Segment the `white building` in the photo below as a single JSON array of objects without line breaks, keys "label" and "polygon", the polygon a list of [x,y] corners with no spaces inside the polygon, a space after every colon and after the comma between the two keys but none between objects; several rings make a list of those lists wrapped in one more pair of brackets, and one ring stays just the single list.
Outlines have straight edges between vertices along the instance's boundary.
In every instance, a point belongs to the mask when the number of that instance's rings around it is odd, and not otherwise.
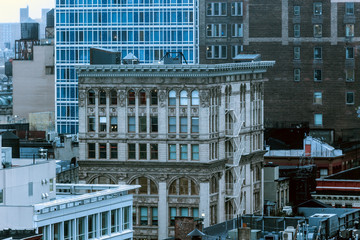
[{"label": "white building", "polygon": [[134,206],[134,239],[163,239],[169,236],[174,236],[174,216],[182,216],[203,217],[205,227],[244,214],[262,214],[263,192],[263,117],[263,94],[264,74],[268,68],[273,66],[274,61],[208,65],[126,65],[82,66],[78,68],[79,84],[79,152],[80,180],[87,183],[138,184],[143,187],[135,191]]},{"label": "white building", "polygon": [[0,167],[0,231],[8,229],[19,230],[36,230],[39,234],[43,234],[43,240],[64,240],[77,239],[81,240],[90,239],[131,239],[133,235],[131,214],[133,200],[132,195],[127,193],[130,190],[134,190],[140,186],[118,185],[56,184],[55,176],[55,161],[41,161],[37,160],[35,163],[30,160],[15,160],[11,162],[6,156],[6,148],[3,148],[3,163]]}]

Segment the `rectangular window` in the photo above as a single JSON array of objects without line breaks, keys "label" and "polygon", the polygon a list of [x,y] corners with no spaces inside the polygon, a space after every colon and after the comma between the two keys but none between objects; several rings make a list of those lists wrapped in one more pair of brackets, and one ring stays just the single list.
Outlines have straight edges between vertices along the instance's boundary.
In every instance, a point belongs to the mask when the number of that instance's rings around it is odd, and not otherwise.
[{"label": "rectangular window", "polygon": [[191,132],[194,133],[199,133],[199,117],[192,117],[191,120]]},{"label": "rectangular window", "polygon": [[227,58],[227,46],[223,45],[224,46],[212,45],[211,46],[207,46],[207,58],[212,59],[222,59]]},{"label": "rectangular window", "polygon": [[319,60],[322,59],[322,48],[320,47],[315,47],[314,50],[314,58],[315,60]]},{"label": "rectangular window", "polygon": [[147,158],[147,144],[139,144],[139,152],[140,150],[139,155],[139,159],[144,160],[148,159]]},{"label": "rectangular window", "polygon": [[207,27],[207,37],[226,37],[227,35],[227,25],[225,24],[208,24]]},{"label": "rectangular window", "polygon": [[[69,220],[64,222],[64,240],[71,240],[75,239],[73,237],[74,229],[73,224],[74,220]],[[89,232],[89,239],[96,237],[94,236],[96,235],[91,235],[90,237],[90,230]],[[45,235],[44,238],[45,239],[47,239]]]},{"label": "rectangular window", "polygon": [[346,92],[346,104],[351,105],[349,104],[354,104],[354,92]]},{"label": "rectangular window", "polygon": [[207,6],[207,16],[226,16],[227,14],[226,7],[226,3],[221,3],[215,2],[213,3],[208,3]]},{"label": "rectangular window", "polygon": [[300,6],[295,6],[293,7],[294,11],[294,16],[300,16]]},{"label": "rectangular window", "polygon": [[139,119],[139,132],[143,133],[147,131],[146,116],[140,116]]},{"label": "rectangular window", "polygon": [[315,16],[319,16],[322,15],[322,3],[320,2],[317,2],[313,3],[313,12]]},{"label": "rectangular window", "polygon": [[79,240],[85,240],[85,217],[80,218],[76,219],[76,239]]},{"label": "rectangular window", "polygon": [[354,59],[354,48],[352,47],[346,47],[346,59]]},{"label": "rectangular window", "polygon": [[106,143],[99,143],[99,158],[102,159],[106,159]]},{"label": "rectangular window", "polygon": [[199,145],[197,144],[192,144],[191,146],[192,156],[192,160],[199,160]]},{"label": "rectangular window", "polygon": [[188,126],[187,123],[187,117],[180,117],[180,132],[183,133],[187,133]]},{"label": "rectangular window", "polygon": [[33,182],[28,182],[28,196],[33,196]]},{"label": "rectangular window", "polygon": [[50,192],[54,191],[54,180],[55,179],[51,178],[49,180],[49,190]]},{"label": "rectangular window", "polygon": [[118,214],[118,210],[111,210],[111,214],[110,218],[111,222],[111,233],[115,233],[117,230],[118,232],[117,228]]},{"label": "rectangular window", "polygon": [[158,158],[158,144],[150,144],[150,151],[151,155],[150,155],[152,160],[157,160]]},{"label": "rectangular window", "polygon": [[158,209],[157,207],[153,207],[151,208],[152,216],[152,224],[150,225],[157,226],[158,226]]},{"label": "rectangular window", "polygon": [[148,208],[146,207],[140,207],[140,225],[148,225]]},{"label": "rectangular window", "polygon": [[151,132],[153,133],[157,133],[158,131],[158,117],[156,116],[151,116],[151,120],[150,118],[151,124]]},{"label": "rectangular window", "polygon": [[355,78],[354,77],[354,69],[347,69],[345,70],[346,72],[346,81],[353,82]]},{"label": "rectangular window", "polygon": [[322,104],[322,92],[314,92],[314,104]]},{"label": "rectangular window", "polygon": [[294,24],[294,36],[295,38],[299,38],[300,36],[300,24]]},{"label": "rectangular window", "polygon": [[243,14],[243,2],[234,2],[232,3],[231,4],[231,15],[234,16],[242,16]]},{"label": "rectangular window", "polygon": [[171,133],[176,133],[176,117],[169,117],[168,132]]},{"label": "rectangular window", "polygon": [[133,116],[129,116],[128,119],[128,132],[135,132],[136,127],[135,124],[135,117]]},{"label": "rectangular window", "polygon": [[182,207],[181,209],[180,207],[180,212],[181,216],[188,217],[189,215],[189,209],[187,208]]},{"label": "rectangular window", "polygon": [[111,116],[110,119],[110,128],[111,132],[117,132],[117,117],[115,116]]},{"label": "rectangular window", "polygon": [[298,47],[294,47],[294,60],[300,60],[300,47],[296,46]]},{"label": "rectangular window", "polygon": [[124,207],[123,210],[123,230],[131,229],[130,228],[130,207]]},{"label": "rectangular window", "polygon": [[172,207],[170,209],[170,215],[169,213],[170,217],[170,226],[175,226],[175,218],[177,214],[176,213],[176,208]]},{"label": "rectangular window", "polygon": [[345,29],[346,33],[345,31],[345,36],[348,37],[353,37],[354,35],[354,24],[346,24]]},{"label": "rectangular window", "polygon": [[106,132],[106,126],[107,122],[106,117],[99,117],[99,131],[104,132]]},{"label": "rectangular window", "polygon": [[136,159],[136,147],[135,143],[129,143],[128,146],[128,159]]},{"label": "rectangular window", "polygon": [[110,154],[111,152],[110,157],[112,159],[117,159],[118,157],[118,150],[117,143],[111,143],[110,146],[111,150]]},{"label": "rectangular window", "polygon": [[242,53],[241,52],[243,51],[243,46],[241,45],[232,45],[231,48],[231,54],[232,58],[234,58],[238,55]]},{"label": "rectangular window", "polygon": [[4,201],[4,190],[2,189],[0,189],[0,203],[3,203]]},{"label": "rectangular window", "polygon": [[176,160],[176,145],[174,144],[170,144],[169,147],[169,160]]},{"label": "rectangular window", "polygon": [[188,148],[187,144],[181,144],[180,147],[180,160],[188,160]]},{"label": "rectangular window", "polygon": [[354,3],[352,2],[348,2],[346,3],[345,4],[345,9],[346,15],[354,15]]},{"label": "rectangular window", "polygon": [[301,72],[300,69],[296,68],[295,70],[294,68],[294,81],[300,81],[300,76]]},{"label": "rectangular window", "polygon": [[315,69],[314,72],[314,81],[322,81],[322,70],[319,69]]},{"label": "rectangular window", "polygon": [[95,158],[95,143],[88,143],[88,158],[93,159]]},{"label": "rectangular window", "polygon": [[233,24],[231,25],[232,27],[232,37],[243,37],[243,24]]},{"label": "rectangular window", "polygon": [[95,117],[93,116],[89,116],[88,119],[88,131],[90,132],[94,132],[95,130]]},{"label": "rectangular window", "polygon": [[[91,215],[89,215],[88,218],[88,239],[94,239],[96,236],[97,224],[97,220],[96,222],[97,215],[95,214]],[[64,228],[65,230],[65,226],[64,224]],[[71,238],[70,238],[68,239],[73,239]]]},{"label": "rectangular window", "polygon": [[101,218],[100,226],[101,232],[100,230],[101,236],[102,236],[110,234],[108,233],[109,225],[108,216],[108,212],[103,212],[101,213],[100,214],[100,220]]},{"label": "rectangular window", "polygon": [[323,124],[323,118],[322,114],[314,114],[314,125],[317,126],[322,126]]},{"label": "rectangular window", "polygon": [[314,37],[322,37],[322,24],[314,24]]}]

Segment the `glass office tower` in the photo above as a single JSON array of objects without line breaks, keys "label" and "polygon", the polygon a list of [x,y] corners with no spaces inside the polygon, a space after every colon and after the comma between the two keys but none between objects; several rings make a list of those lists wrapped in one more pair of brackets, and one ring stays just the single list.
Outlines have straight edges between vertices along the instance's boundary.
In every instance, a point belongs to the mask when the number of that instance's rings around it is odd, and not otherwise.
[{"label": "glass office tower", "polygon": [[74,66],[79,65],[89,64],[89,47],[96,47],[120,51],[123,58],[130,52],[139,58],[140,63],[150,64],[156,62],[162,58],[166,52],[182,52],[189,64],[198,63],[198,5],[197,0],[56,0],[56,47],[56,123],[58,133],[78,133],[78,97],[77,78]]}]

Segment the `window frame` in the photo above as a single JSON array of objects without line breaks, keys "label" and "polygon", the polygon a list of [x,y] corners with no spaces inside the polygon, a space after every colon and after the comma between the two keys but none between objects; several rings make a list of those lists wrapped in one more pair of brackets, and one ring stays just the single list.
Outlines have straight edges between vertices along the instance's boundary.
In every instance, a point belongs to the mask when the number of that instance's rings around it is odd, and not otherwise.
[{"label": "window frame", "polygon": [[180,160],[186,160],[187,162],[188,158],[188,145],[186,144],[180,144]]},{"label": "window frame", "polygon": [[168,147],[168,151],[169,155],[168,159],[171,160],[177,161],[176,160],[176,151],[177,153],[176,148],[176,144],[169,144]]},{"label": "window frame", "polygon": [[135,116],[128,116],[128,133],[135,133],[136,131],[136,120]]},{"label": "window frame", "polygon": [[[198,133],[200,132],[199,125],[199,118],[198,116],[196,117],[191,117],[191,133]],[[196,120],[197,118],[197,124],[194,124],[194,123]],[[197,131],[194,131],[194,127],[196,129],[197,127]]]},{"label": "window frame", "polygon": [[345,27],[345,37],[354,37],[354,29],[355,31],[354,27],[354,24],[346,24]]},{"label": "window frame", "polygon": [[[317,82],[321,82],[323,78],[322,73],[322,69],[314,69],[314,81]],[[320,79],[319,79],[315,76],[319,75],[317,74],[320,73]]]},{"label": "window frame", "polygon": [[[355,103],[355,93],[352,91],[347,91],[345,94],[345,101],[346,105],[354,105]],[[349,96],[351,96],[351,100],[353,101],[349,101]]]},{"label": "window frame", "polygon": [[110,159],[117,159],[118,157],[118,144],[116,143],[110,143]]},{"label": "window frame", "polygon": [[[118,125],[117,127],[118,121],[116,120],[118,120],[117,116],[110,116],[110,132],[117,132],[118,130]],[[115,119],[116,121],[114,122],[113,120]]]},{"label": "window frame", "polygon": [[[345,14],[348,15],[354,15],[354,8],[355,10],[354,2],[346,2],[345,5]],[[348,11],[350,10],[352,9],[352,11]]]},{"label": "window frame", "polygon": [[294,38],[300,38],[301,34],[300,30],[301,32],[301,29],[300,24],[294,24],[293,27],[294,34]]},{"label": "window frame", "polygon": [[314,2],[313,5],[313,15],[316,16],[322,16],[322,11],[323,9],[322,10],[323,5],[322,7],[322,2]]},{"label": "window frame", "polygon": [[150,159],[153,160],[158,160],[158,144],[150,144]]},{"label": "window frame", "polygon": [[353,60],[354,58],[354,48],[352,47],[346,47],[345,52],[346,50],[346,59]]},{"label": "window frame", "polygon": [[95,159],[96,157],[96,144],[94,143],[89,143],[87,144],[88,152],[87,150],[88,158],[91,159]]},{"label": "window frame", "polygon": [[99,148],[98,146],[99,150],[99,159],[106,159],[107,157],[107,147],[106,145],[108,144],[104,143],[100,143],[98,144]]},{"label": "window frame", "polygon": [[[199,161],[200,159],[199,153],[199,149],[200,145],[198,144],[191,144],[191,160],[195,161]],[[196,148],[197,146],[197,150],[196,152]]]},{"label": "window frame", "polygon": [[[168,133],[176,133],[176,117],[174,116],[169,116],[168,119]],[[174,127],[174,131],[172,130]]]},{"label": "window frame", "polygon": [[293,15],[296,16],[300,16],[301,12],[301,7],[298,5],[294,5],[293,8]]},{"label": "window frame", "polygon": [[147,144],[145,143],[139,143],[139,160],[147,160]]},{"label": "window frame", "polygon": [[[315,113],[314,116],[314,126],[323,126],[323,114],[319,113]],[[320,122],[317,122],[318,121]]]},{"label": "window frame", "polygon": [[293,58],[295,60],[300,60],[301,58],[301,50],[300,46],[294,46],[293,51],[293,55],[294,53]]},{"label": "window frame", "polygon": [[128,155],[128,159],[135,160],[136,158],[136,144],[134,143],[128,143],[127,146]]},{"label": "window frame", "polygon": [[314,60],[322,60],[322,47],[314,47]]},{"label": "window frame", "polygon": [[295,82],[299,82],[301,79],[301,69],[299,68],[295,68],[293,72],[294,74],[294,80]]},{"label": "window frame", "polygon": [[313,27],[313,36],[316,38],[321,38],[322,36],[322,24],[314,24]]},{"label": "window frame", "polygon": [[322,105],[322,92],[316,91],[315,93],[314,91],[313,100],[313,104],[320,105]]},{"label": "window frame", "polygon": [[[243,2],[232,2],[231,5],[231,16],[243,16]],[[239,7],[240,9],[240,14],[239,11]]]},{"label": "window frame", "polygon": [[[355,70],[353,69],[347,69],[345,70],[346,78],[346,82],[354,82],[355,80]],[[352,75],[351,79],[350,77],[349,79],[349,71],[351,71]]]}]

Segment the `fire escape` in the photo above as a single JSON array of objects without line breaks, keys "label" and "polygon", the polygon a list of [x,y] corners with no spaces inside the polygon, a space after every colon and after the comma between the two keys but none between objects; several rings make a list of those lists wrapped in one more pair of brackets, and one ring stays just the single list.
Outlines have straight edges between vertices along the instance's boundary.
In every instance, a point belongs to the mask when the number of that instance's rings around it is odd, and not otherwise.
[{"label": "fire escape", "polygon": [[[241,189],[245,183],[245,167],[239,166],[240,161],[245,149],[245,141],[244,135],[241,134],[241,130],[244,125],[243,113],[242,109],[238,115],[235,110],[231,108],[229,102],[227,102],[225,112],[226,127],[225,131],[226,141],[226,152],[228,161],[226,165],[227,170],[231,176],[226,179],[226,202],[231,202],[232,207],[232,211],[227,213],[227,219],[231,219],[244,212],[245,199],[242,195]],[[239,106],[238,104],[235,105]]]}]

